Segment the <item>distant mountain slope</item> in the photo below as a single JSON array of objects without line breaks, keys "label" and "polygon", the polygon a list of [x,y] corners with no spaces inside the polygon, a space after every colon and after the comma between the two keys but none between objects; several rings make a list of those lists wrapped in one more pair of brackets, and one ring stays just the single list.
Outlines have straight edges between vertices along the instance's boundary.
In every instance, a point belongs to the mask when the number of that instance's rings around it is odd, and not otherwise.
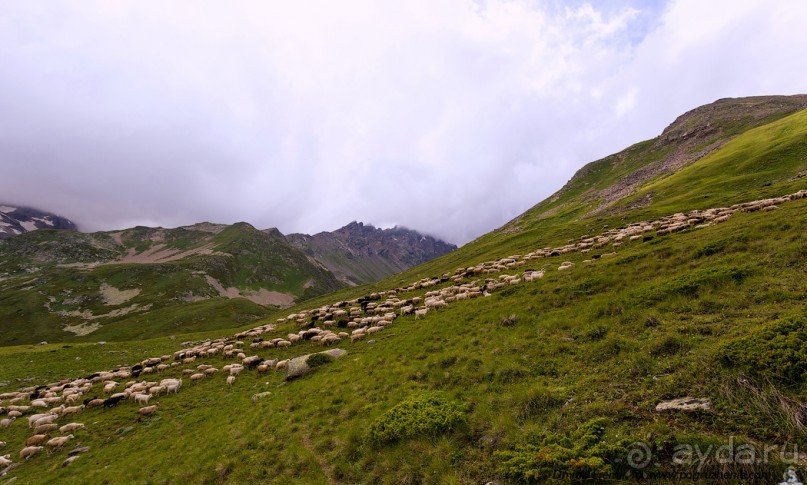
[{"label": "distant mountain slope", "polygon": [[390,275],[436,258],[456,249],[456,246],[409,229],[398,227],[387,229],[381,229],[355,221],[333,232],[322,232],[312,236],[301,234],[291,234],[285,237],[294,245],[321,262],[342,281],[351,285],[363,284],[378,281]]},{"label": "distant mountain slope", "polygon": [[40,229],[59,229],[76,230],[77,228],[73,222],[63,217],[50,213],[35,209],[0,203],[0,238],[4,238]]},{"label": "distant mountain slope", "polygon": [[73,231],[38,230],[0,240],[0,344],[17,344],[48,340],[98,340],[151,337],[195,329],[202,330],[226,327],[265,315],[270,307],[287,306],[296,301],[329,292],[344,286],[323,266],[288,243],[282,235],[262,232],[245,223],[228,226],[204,223],[173,229],[138,227],[122,231],[86,234]]}]

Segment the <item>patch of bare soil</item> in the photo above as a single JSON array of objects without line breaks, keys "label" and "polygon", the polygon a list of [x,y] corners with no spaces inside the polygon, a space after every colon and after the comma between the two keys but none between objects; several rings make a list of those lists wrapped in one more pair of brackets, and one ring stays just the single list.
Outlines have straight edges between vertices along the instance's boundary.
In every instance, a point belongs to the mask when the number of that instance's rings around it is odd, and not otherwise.
[{"label": "patch of bare soil", "polygon": [[206,280],[221,296],[229,298],[245,298],[261,305],[275,305],[283,308],[291,306],[294,302],[294,296],[289,294],[274,291],[270,291],[262,288],[258,291],[251,291],[247,290],[242,293],[238,288],[232,287],[226,288],[217,280],[211,276],[205,275]]},{"label": "patch of bare soil", "polygon": [[105,283],[100,286],[99,291],[103,300],[105,305],[112,306],[120,305],[139,295],[141,291],[140,289],[119,290]]}]

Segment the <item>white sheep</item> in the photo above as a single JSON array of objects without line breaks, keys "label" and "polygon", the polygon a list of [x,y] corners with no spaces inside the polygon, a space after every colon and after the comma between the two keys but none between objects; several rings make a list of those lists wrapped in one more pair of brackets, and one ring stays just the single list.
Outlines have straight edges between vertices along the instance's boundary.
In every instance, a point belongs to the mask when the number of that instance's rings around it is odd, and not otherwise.
[{"label": "white sheep", "polygon": [[236,379],[237,378],[233,375],[231,375],[227,377],[226,381],[228,386],[232,386],[234,383]]},{"label": "white sheep", "polygon": [[10,454],[5,454],[7,455],[0,456],[0,467],[5,467],[10,465],[14,462],[10,459]]},{"label": "white sheep", "polygon": [[148,404],[149,399],[153,396],[150,394],[140,394],[140,393],[134,395],[134,399],[136,403],[141,404]]},{"label": "white sheep", "polygon": [[74,435],[70,434],[70,435],[53,438],[47,441],[46,445],[50,448],[60,448],[70,440],[74,438]]},{"label": "white sheep", "polygon": [[65,407],[60,415],[65,416],[70,414],[74,414],[80,412],[86,406],[82,405],[79,406]]},{"label": "white sheep", "polygon": [[159,406],[159,403],[157,403],[151,406],[141,408],[138,410],[138,414],[142,416],[148,416],[154,414]]},{"label": "white sheep", "polygon": [[85,429],[85,425],[82,423],[69,423],[59,428],[60,433],[64,434],[78,429]]},{"label": "white sheep", "polygon": [[28,459],[33,456],[39,453],[43,448],[42,446],[29,446],[24,448],[20,452],[20,458],[24,459]]}]

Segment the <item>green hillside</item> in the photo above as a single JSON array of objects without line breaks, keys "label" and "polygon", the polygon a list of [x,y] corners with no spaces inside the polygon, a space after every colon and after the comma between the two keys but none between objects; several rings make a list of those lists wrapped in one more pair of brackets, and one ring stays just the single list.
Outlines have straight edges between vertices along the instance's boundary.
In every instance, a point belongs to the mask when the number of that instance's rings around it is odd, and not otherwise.
[{"label": "green hillside", "polygon": [[[207,363],[220,371],[196,382],[185,374],[180,392],[150,398],[161,405],[154,415],[138,417],[140,405],[128,400],[110,408],[86,409],[58,421],[86,423],[65,447],[20,461],[19,451],[32,433],[26,422],[32,408],[0,434],[13,461],[23,463],[7,473],[22,483],[483,483],[603,481],[687,482],[722,475],[730,484],[756,475],[758,483],[779,483],[793,445],[807,446],[807,314],[804,272],[807,265],[807,220],[805,126],[807,111],[794,111],[792,98],[720,101],[679,118],[664,135],[583,169],[565,188],[509,224],[445,256],[373,284],[316,296],[288,309],[267,309],[265,319],[216,328],[200,326],[185,334],[135,342],[127,333],[104,345],[81,343],[0,347],[0,394],[135,364],[167,353],[177,365],[152,375],[113,378],[120,382],[183,376],[182,372]],[[354,341],[344,336],[332,346],[348,351],[342,358],[318,358],[319,365],[303,377],[286,381],[283,369],[262,374],[248,367],[228,387],[222,367],[237,360],[220,352],[185,363],[171,354],[225,342],[263,359],[288,359],[325,349],[303,331],[313,325],[332,332],[352,332],[336,311],[362,307],[358,320],[372,318],[371,307],[396,297],[402,303],[441,291],[449,303],[420,317],[405,315]],[[668,171],[634,174],[672,154],[690,150],[700,155]],[[219,232],[216,243],[233,255],[252,247],[248,236],[232,247],[227,232]],[[683,397],[702,407],[694,410],[657,410],[658,404]],[[307,336],[284,347],[263,347],[265,342],[300,332]],[[728,444],[745,452],[728,462],[715,451]],[[90,447],[67,466],[61,465],[78,445]],[[248,286],[252,273],[233,272],[232,281]],[[101,378],[84,397],[103,396]],[[795,463],[803,479],[807,463],[802,455]],[[264,333],[245,334],[246,330],[269,324]],[[630,161],[623,173],[616,160]],[[13,397],[0,398],[7,410]]]},{"label": "green hillside", "polygon": [[335,290],[343,286],[329,271],[287,243],[282,235],[266,234],[243,222],[230,226],[203,224],[173,229],[138,227],[120,232],[84,234],[73,231],[40,230],[0,240],[0,345],[14,345],[44,341],[70,342],[148,338],[204,330],[229,328],[266,316],[272,308]]}]

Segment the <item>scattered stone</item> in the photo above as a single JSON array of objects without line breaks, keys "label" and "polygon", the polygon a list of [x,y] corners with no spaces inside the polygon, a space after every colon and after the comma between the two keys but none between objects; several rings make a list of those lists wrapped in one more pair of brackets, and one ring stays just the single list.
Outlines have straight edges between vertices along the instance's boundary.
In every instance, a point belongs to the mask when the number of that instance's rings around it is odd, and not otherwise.
[{"label": "scattered stone", "polygon": [[[0,472],[0,477],[3,477],[13,470],[17,467],[21,465],[21,463],[12,463],[5,468],[1,471]],[[6,483],[10,483],[16,479],[16,477],[13,478],[8,480]]]},{"label": "scattered stone", "polygon": [[369,341],[368,339],[367,344],[372,344],[376,343],[376,340],[374,339],[370,340]]},{"label": "scattered stone", "polygon": [[71,456],[79,454],[88,452],[90,450],[90,446],[84,446],[82,447],[78,447],[68,452],[68,456]]},{"label": "scattered stone", "polygon": [[271,395],[271,392],[267,391],[259,393],[252,395],[252,400],[253,404],[257,403],[257,401],[261,399],[270,395]]},{"label": "scattered stone", "polygon": [[[288,381],[296,378],[308,373],[311,369],[307,362],[308,358],[311,354],[307,354],[289,360],[285,368],[286,372],[285,379]],[[334,358],[338,358],[348,353],[344,350],[339,348],[326,351],[320,353],[328,355]]]},{"label": "scattered stone", "polygon": [[692,411],[703,410],[707,411],[711,409],[711,403],[709,399],[704,398],[685,397],[667,401],[663,401],[657,405],[655,409],[657,412],[668,411],[685,411],[690,412]]},{"label": "scattered stone", "polygon": [[80,457],[80,455],[74,455],[69,457],[63,461],[62,466],[63,467],[67,466]]}]

